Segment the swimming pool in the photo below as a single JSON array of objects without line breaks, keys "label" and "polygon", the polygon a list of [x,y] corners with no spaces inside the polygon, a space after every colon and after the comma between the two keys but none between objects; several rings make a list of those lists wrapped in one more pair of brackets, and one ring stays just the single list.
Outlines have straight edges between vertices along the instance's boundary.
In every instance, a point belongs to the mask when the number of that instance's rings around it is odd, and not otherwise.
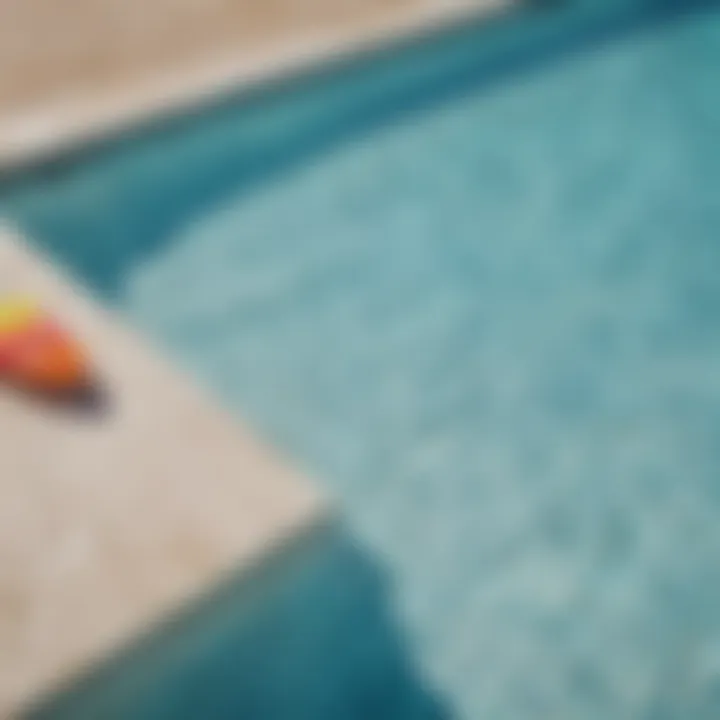
[{"label": "swimming pool", "polygon": [[[316,618],[290,651],[270,620],[247,650],[229,649],[229,664],[251,666],[264,658],[243,690],[257,694],[243,717],[302,718],[716,718],[720,712],[720,273],[720,201],[720,92],[720,7],[698,2],[698,13],[675,14],[670,2],[566,3],[556,10],[454,34],[245,98],[5,183],[1,206],[32,238],[165,347],[217,394],[330,489],[343,507],[348,534],[389,578],[392,615],[418,680],[437,700],[416,703],[392,689],[408,682],[384,681],[382,658],[398,649],[378,640],[361,663],[343,659],[354,632]],[[319,605],[313,592],[296,591],[288,602],[354,616],[353,596],[367,596],[374,570],[341,577],[358,552],[340,541],[308,575],[332,583],[340,605]],[[171,682],[155,716],[174,717],[203,701]],[[320,643],[327,649],[320,679],[308,676],[303,648]],[[286,693],[291,704],[269,703],[268,696]]]}]

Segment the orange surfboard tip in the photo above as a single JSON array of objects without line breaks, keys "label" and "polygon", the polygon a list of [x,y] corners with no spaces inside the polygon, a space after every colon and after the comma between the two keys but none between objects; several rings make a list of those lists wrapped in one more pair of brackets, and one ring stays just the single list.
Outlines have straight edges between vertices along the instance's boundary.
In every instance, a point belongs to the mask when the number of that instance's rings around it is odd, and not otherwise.
[{"label": "orange surfboard tip", "polygon": [[36,303],[24,298],[10,298],[0,302],[0,377],[11,384],[36,392],[55,394],[72,394],[84,391],[95,383],[87,354],[79,342]]}]

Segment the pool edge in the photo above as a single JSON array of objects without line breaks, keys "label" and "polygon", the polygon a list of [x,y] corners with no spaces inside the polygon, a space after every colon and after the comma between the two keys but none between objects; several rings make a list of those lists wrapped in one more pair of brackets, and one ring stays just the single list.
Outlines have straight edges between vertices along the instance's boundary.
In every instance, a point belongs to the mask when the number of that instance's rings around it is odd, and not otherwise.
[{"label": "pool edge", "polygon": [[243,91],[286,77],[309,72],[318,67],[376,51],[430,32],[497,15],[521,4],[521,0],[453,0],[445,4],[432,0],[418,6],[405,9],[345,31],[326,32],[314,37],[305,37],[249,56],[241,51],[223,60],[216,60],[190,74],[180,69],[174,74],[164,73],[146,82],[134,84],[117,97],[100,97],[90,101],[78,99],[0,118],[0,172],[5,173],[69,153],[86,145],[106,140],[147,122],[209,104],[230,93]]},{"label": "pool edge", "polygon": [[[336,514],[331,501],[319,488],[264,445],[140,339],[26,246],[22,236],[0,223],[0,276],[3,292],[11,288],[39,297],[83,338],[118,397],[118,408],[109,419],[78,419],[58,409],[49,409],[8,392],[0,394],[0,422],[8,443],[0,461],[0,493],[6,513],[3,528],[10,541],[0,543],[3,597],[17,599],[16,613],[5,602],[0,621],[4,650],[0,655],[0,717],[15,717],[31,704],[82,677],[94,667],[215,592],[228,576],[243,577],[302,538],[326,525]],[[199,477],[210,465],[214,472]]]}]

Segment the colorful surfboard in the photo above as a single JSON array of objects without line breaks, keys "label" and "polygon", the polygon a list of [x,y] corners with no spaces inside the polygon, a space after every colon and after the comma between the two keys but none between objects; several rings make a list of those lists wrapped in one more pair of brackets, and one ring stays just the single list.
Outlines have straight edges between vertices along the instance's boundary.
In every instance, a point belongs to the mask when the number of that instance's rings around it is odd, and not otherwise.
[{"label": "colorful surfboard", "polygon": [[0,380],[35,391],[54,393],[74,392],[88,386],[90,373],[87,358],[79,343],[33,300],[22,297],[0,298]]}]

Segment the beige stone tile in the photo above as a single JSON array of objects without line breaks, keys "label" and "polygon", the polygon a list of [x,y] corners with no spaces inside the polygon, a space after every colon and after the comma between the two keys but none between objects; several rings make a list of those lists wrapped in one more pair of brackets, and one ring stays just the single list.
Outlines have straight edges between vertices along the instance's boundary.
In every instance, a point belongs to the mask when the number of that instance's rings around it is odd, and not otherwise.
[{"label": "beige stone tile", "polygon": [[99,308],[8,232],[0,232],[0,295],[12,288],[35,295],[56,312],[85,342],[107,387],[107,407],[95,413],[49,406],[0,387],[0,717],[8,717],[21,704],[67,678],[156,623],[170,611],[261,557],[266,551],[325,518],[328,507],[318,491],[213,404],[204,395],[107,312]]},{"label": "beige stone tile", "polygon": [[400,38],[510,8],[522,0],[254,0],[32,0],[0,0],[0,169],[30,162],[116,132],[157,115],[174,112],[246,86],[348,54],[369,50]]},{"label": "beige stone tile", "polygon": [[[27,0],[3,0],[0,5],[0,109],[72,93],[93,91],[111,84],[117,87],[147,73],[224,55],[231,51],[249,51],[265,45],[323,29],[340,29],[423,7],[429,0]],[[454,0],[433,0],[434,6],[452,5]],[[488,0],[475,0],[478,5],[488,4]]]}]

